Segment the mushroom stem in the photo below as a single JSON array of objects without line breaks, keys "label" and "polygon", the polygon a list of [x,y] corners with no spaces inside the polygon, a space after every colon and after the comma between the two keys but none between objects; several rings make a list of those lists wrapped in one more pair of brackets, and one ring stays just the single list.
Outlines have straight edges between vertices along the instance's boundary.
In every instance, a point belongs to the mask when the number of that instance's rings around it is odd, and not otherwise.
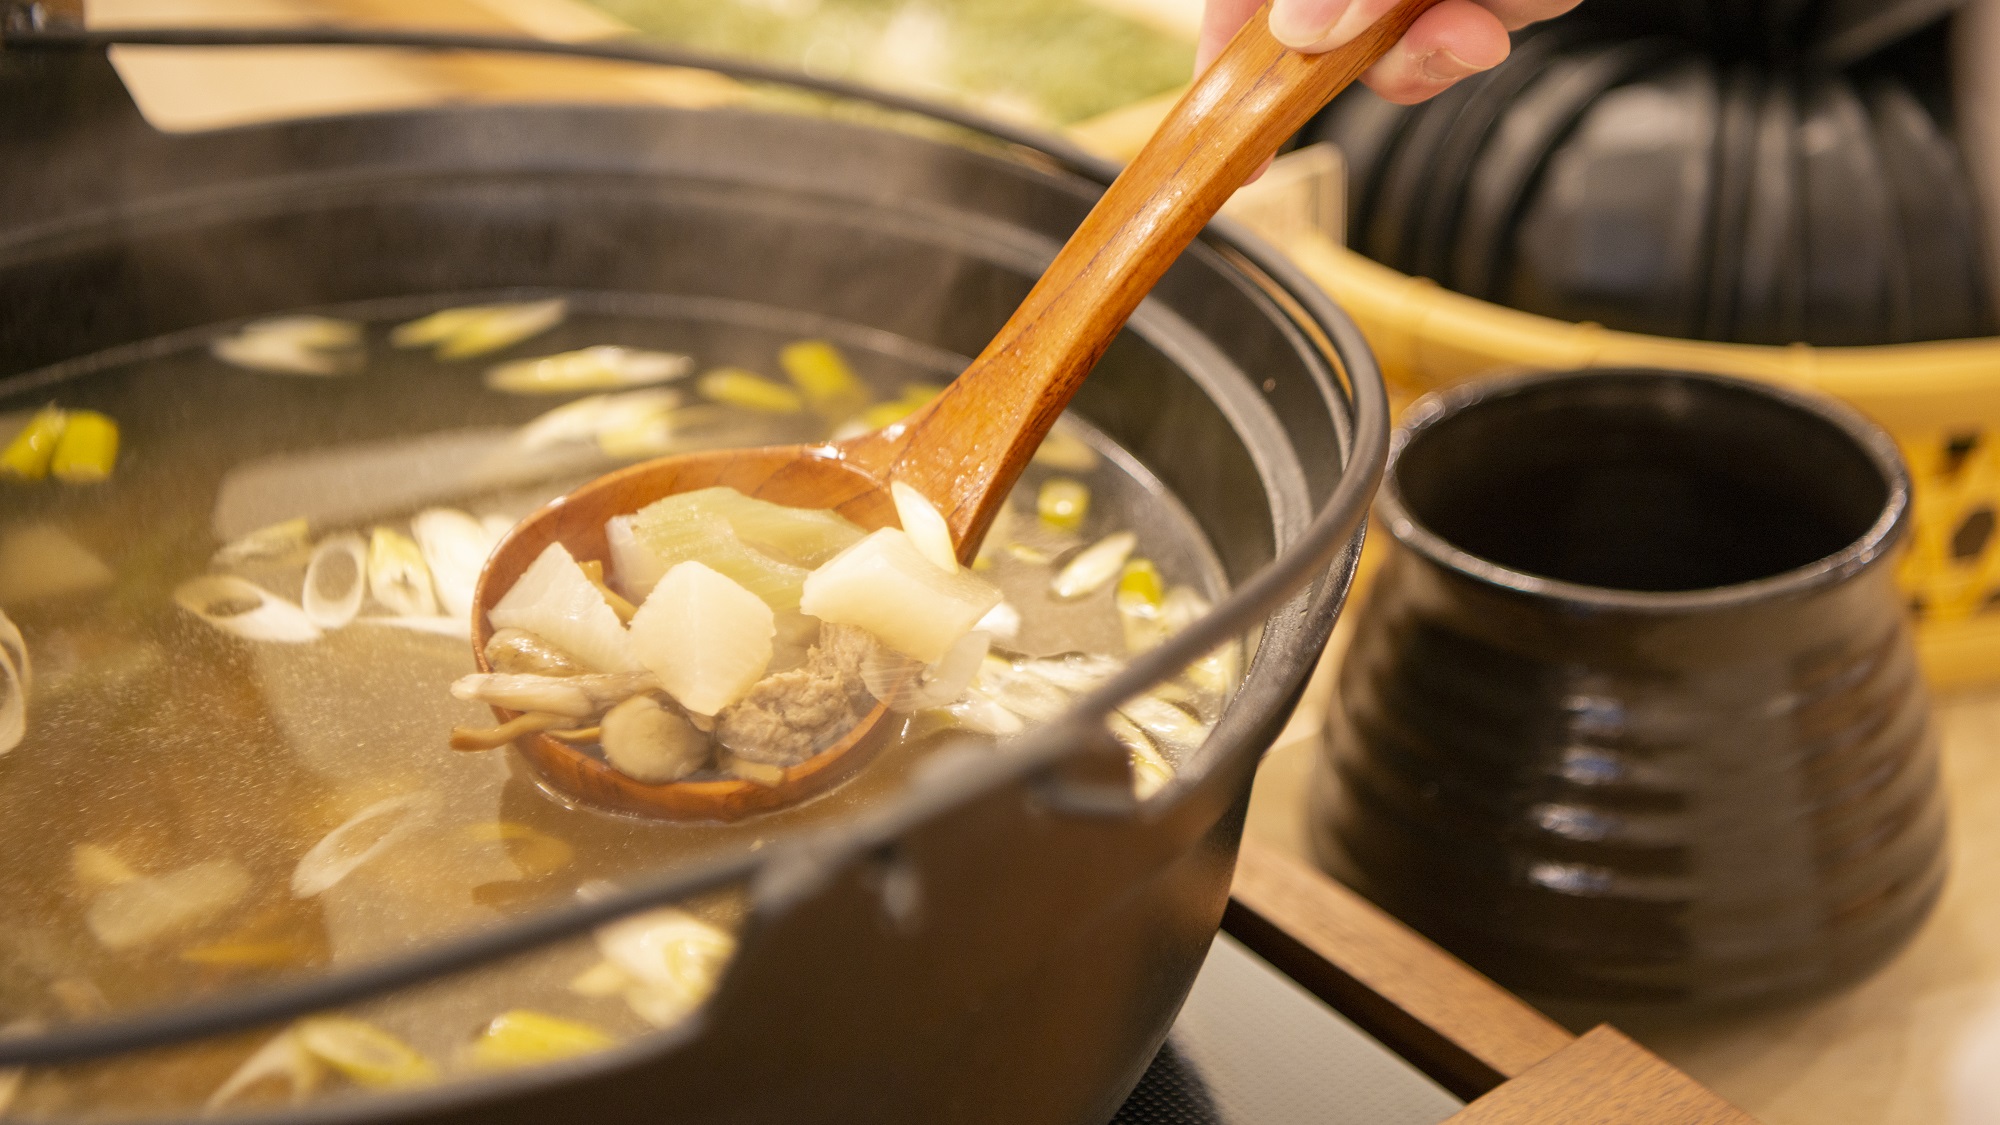
[{"label": "mushroom stem", "polygon": [[450,747],[454,750],[470,752],[492,750],[509,744],[523,735],[556,729],[574,720],[570,717],[541,713],[528,713],[493,728],[478,728],[458,727],[453,730],[450,739]]}]

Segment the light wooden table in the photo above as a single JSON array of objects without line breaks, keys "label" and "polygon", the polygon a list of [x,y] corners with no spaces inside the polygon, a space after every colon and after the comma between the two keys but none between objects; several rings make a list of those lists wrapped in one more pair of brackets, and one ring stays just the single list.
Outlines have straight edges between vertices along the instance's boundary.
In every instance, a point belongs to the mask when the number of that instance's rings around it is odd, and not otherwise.
[{"label": "light wooden table", "polygon": [[[1681,1025],[1625,1022],[1625,1031],[1770,1125],[2000,1125],[2000,693],[1954,697],[1941,705],[1938,721],[1953,809],[1954,868],[1944,902],[1914,944],[1885,970],[1844,994],[1751,1016]],[[735,85],[714,76],[559,60],[352,50],[212,52],[122,49],[116,61],[144,110],[161,127],[194,129],[307,114],[476,100],[633,101],[698,106],[733,100]],[[517,32],[579,41],[625,30],[580,0],[93,0],[88,11],[93,24],[327,22]],[[1304,855],[1304,784],[1312,769],[1317,728],[1334,691],[1329,660],[1292,729],[1262,766],[1248,830],[1261,841]],[[1165,107],[1155,103],[1080,129],[1077,135],[1111,152],[1135,148]],[[1189,28],[1200,0],[1098,0],[1120,10],[1154,12],[1158,26]]]}]

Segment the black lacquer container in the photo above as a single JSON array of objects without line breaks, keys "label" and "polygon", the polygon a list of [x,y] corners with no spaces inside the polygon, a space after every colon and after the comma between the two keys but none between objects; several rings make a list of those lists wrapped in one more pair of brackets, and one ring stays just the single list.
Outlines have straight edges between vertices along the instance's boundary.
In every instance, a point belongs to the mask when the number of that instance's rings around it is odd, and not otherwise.
[{"label": "black lacquer container", "polygon": [[1399,434],[1378,517],[1397,542],[1362,611],[1313,794],[1315,847],[1326,867],[1508,986],[1552,1000],[1704,1006],[1808,992],[1850,980],[1880,964],[1909,938],[1934,904],[1944,878],[1944,812],[1926,700],[1892,567],[1909,514],[1910,482],[1889,435],[1839,404],[1757,384],[1703,375],[1631,370],[1549,375],[1471,386],[1418,403]]}]

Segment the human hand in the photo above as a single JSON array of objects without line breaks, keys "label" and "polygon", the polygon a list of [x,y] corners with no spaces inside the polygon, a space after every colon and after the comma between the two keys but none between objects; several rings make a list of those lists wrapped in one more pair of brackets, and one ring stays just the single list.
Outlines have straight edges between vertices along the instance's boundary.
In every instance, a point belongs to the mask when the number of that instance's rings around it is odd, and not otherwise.
[{"label": "human hand", "polygon": [[[1420,17],[1402,41],[1364,76],[1362,81],[1387,100],[1407,105],[1432,97],[1459,80],[1498,65],[1507,58],[1510,46],[1508,31],[1559,15],[1575,6],[1578,0],[1443,0]],[[1396,6],[1399,0],[1273,0],[1269,26],[1275,38],[1293,48],[1313,54],[1338,48],[1353,39]],[[1240,28],[1257,12],[1263,0],[1208,0],[1197,57],[1197,74],[1206,69]]]}]

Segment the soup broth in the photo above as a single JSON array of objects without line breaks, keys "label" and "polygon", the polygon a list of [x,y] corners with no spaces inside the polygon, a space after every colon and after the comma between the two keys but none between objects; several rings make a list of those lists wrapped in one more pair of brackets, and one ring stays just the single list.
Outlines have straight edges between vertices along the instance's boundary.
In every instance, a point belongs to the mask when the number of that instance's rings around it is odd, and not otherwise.
[{"label": "soup broth", "polygon": [[[377,582],[339,625],[340,607],[305,615],[306,561],[341,535],[366,543],[349,564],[378,578],[380,545],[421,539],[420,514],[444,508],[495,534],[542,503],[619,464],[674,451],[812,440],[879,425],[921,402],[966,362],[879,334],[720,303],[574,296],[509,303],[487,320],[401,348],[437,300],[330,310],[334,323],[239,324],[130,347],[0,383],[0,444],[49,404],[114,420],[120,447],[105,481],[9,480],[0,528],[0,609],[19,629],[27,656],[13,683],[26,705],[24,735],[0,759],[0,1027],[31,1028],[85,1021],[382,958],[704,854],[759,847],[778,834],[841,817],[897,791],[923,756],[954,735],[1001,735],[1054,713],[1119,662],[1197,616],[1223,592],[1220,566],[1190,517],[1143,467],[1084,423],[1067,418],[1020,483],[976,567],[1007,599],[987,622],[996,646],[959,704],[898,716],[891,744],[858,776],[819,799],[731,824],[644,820],[576,806],[546,789],[514,751],[452,752],[452,728],[493,726],[492,712],[449,693],[474,666],[466,622],[441,563],[422,580]],[[697,1006],[727,959],[741,900],[725,893],[327,1020],[139,1058],[0,1076],[0,1116],[112,1116],[275,1105],[545,1061],[647,1033]],[[1134,750],[1135,786],[1150,795],[1187,761],[1218,717],[1241,663],[1233,646],[1131,706],[1113,725]],[[802,339],[853,368],[855,393],[831,397],[796,363]],[[636,948],[669,951],[666,977],[620,959]]]}]

